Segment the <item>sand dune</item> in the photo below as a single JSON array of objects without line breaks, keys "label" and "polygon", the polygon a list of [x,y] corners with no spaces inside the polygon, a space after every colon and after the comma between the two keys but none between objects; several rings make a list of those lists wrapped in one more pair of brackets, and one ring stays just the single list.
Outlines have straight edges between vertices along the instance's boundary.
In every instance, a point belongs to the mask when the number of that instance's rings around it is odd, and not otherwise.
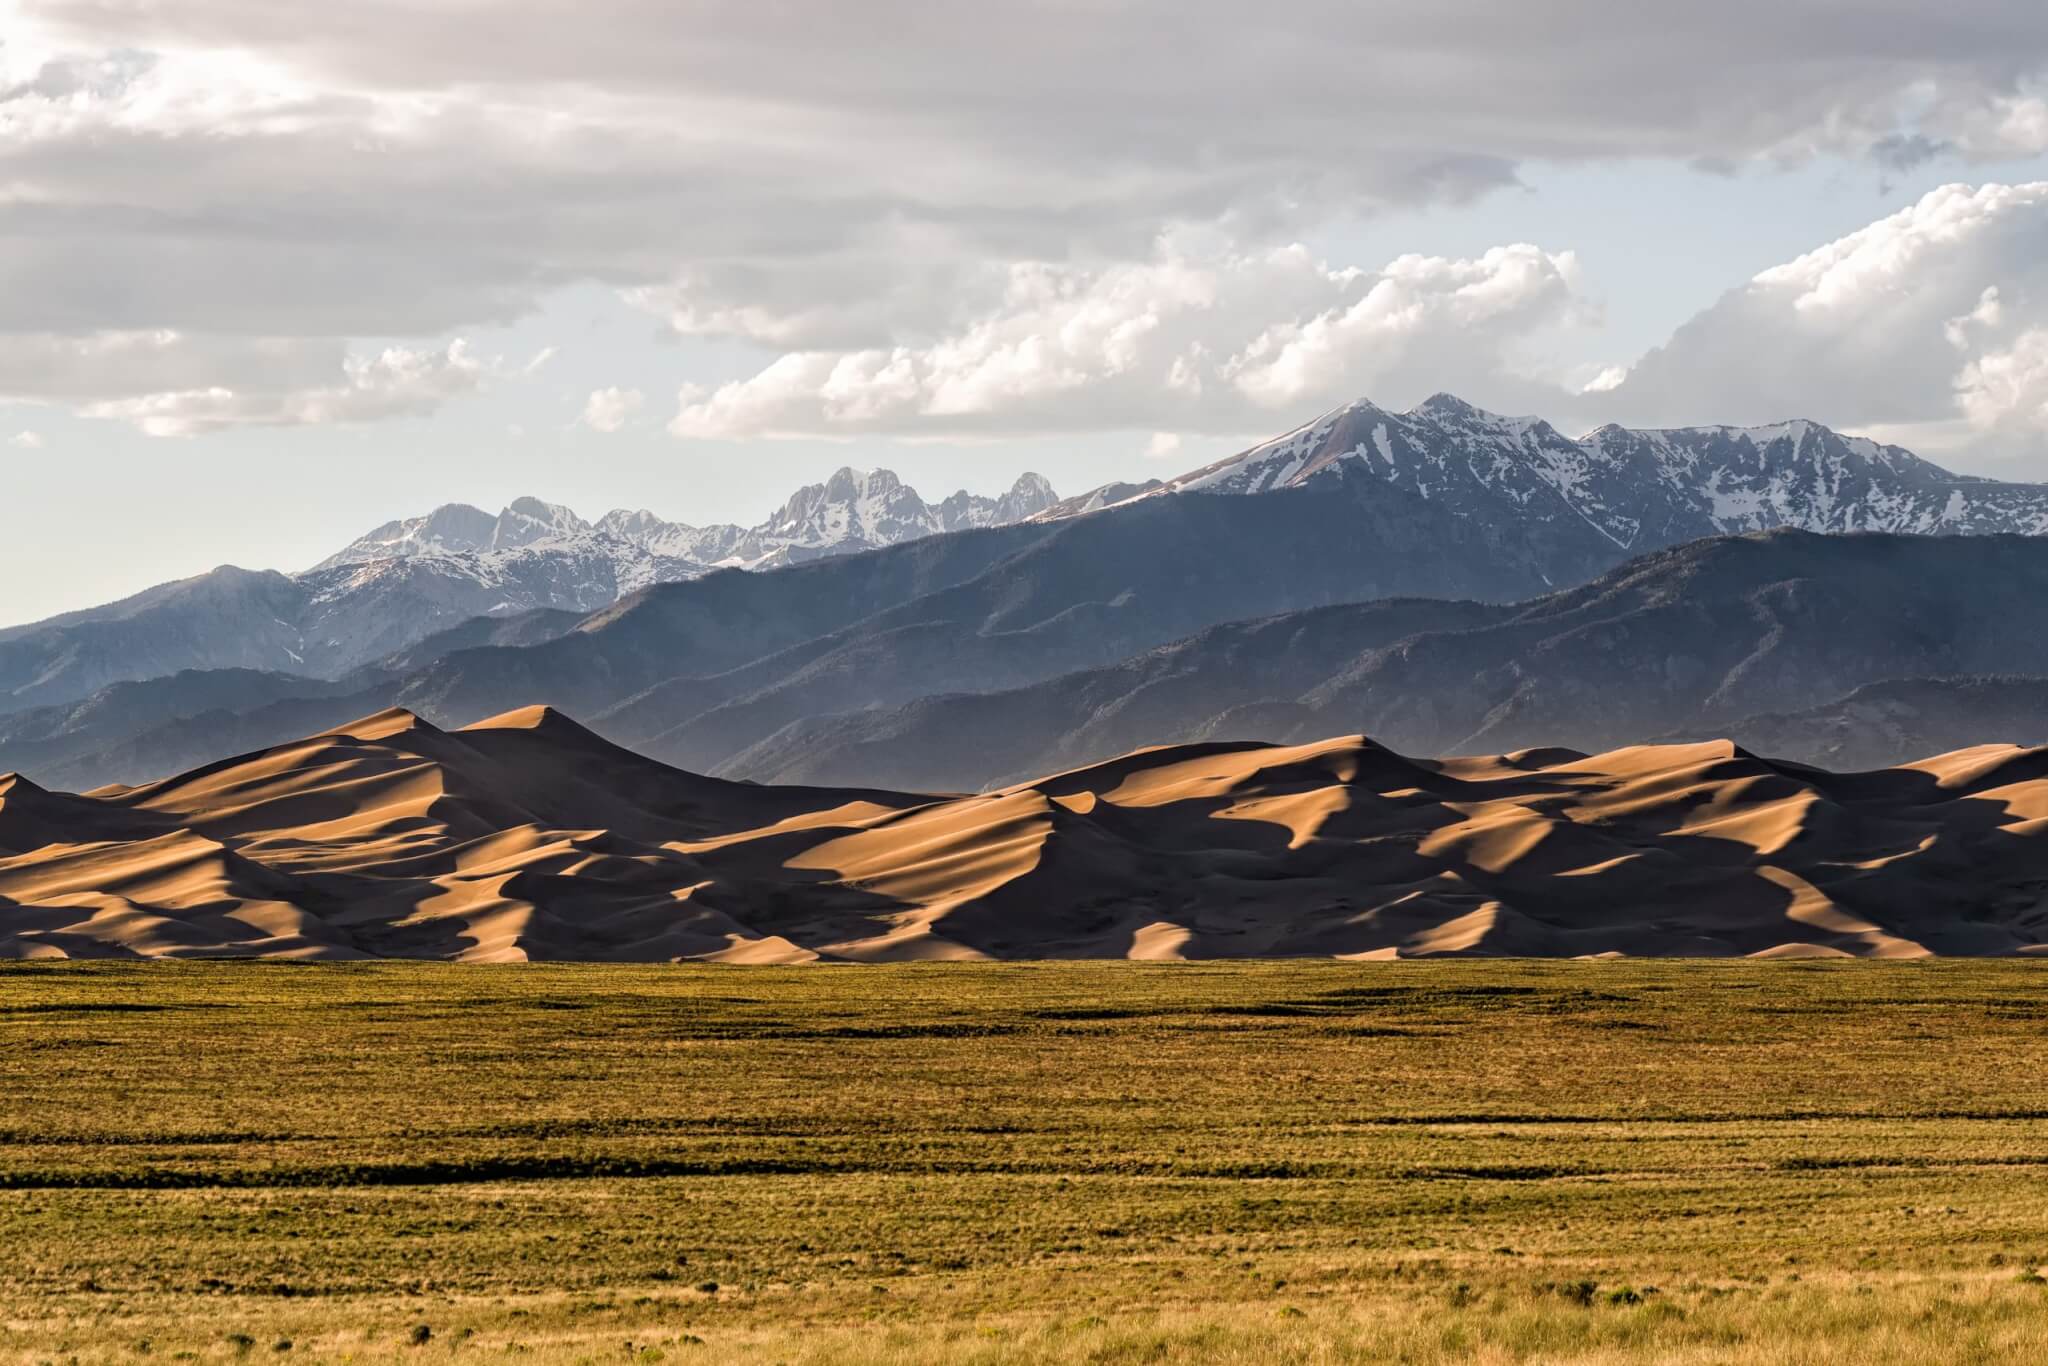
[{"label": "sand dune", "polygon": [[688,775],[607,743],[556,712],[534,707],[447,732],[400,710],[144,786],[70,795],[0,777],[0,957],[248,957],[779,961],[1070,957],[1334,956],[1367,959],[1446,954],[1832,957],[2048,953],[2048,750],[1986,745],[1886,771],[1840,774],[1762,759],[1725,742],[1638,747],[1592,756],[1554,749],[1431,761],[1399,755],[1356,735],[1303,746],[1213,743],[1152,749],[996,792],[967,796],[759,786]]}]

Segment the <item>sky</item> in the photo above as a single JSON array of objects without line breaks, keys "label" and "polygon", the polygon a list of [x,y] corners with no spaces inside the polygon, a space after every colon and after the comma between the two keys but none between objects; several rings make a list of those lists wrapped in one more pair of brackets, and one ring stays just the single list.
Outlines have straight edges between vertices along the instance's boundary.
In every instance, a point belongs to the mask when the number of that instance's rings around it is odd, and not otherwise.
[{"label": "sky", "polygon": [[1429,6],[1334,0],[1041,0],[966,6],[934,0],[351,0],[0,0],[0,626],[94,604],[221,564],[298,570],[378,523],[456,500],[494,509],[529,493],[585,513],[644,506],[671,520],[751,522],[840,465],[891,467],[928,496],[999,490],[1030,468],[1066,491],[1183,471],[1356,398],[1404,408],[1439,390],[1564,428],[1811,420],[1897,442],[1968,473],[2048,481],[2048,6],[1999,0],[1727,0],[1711,8],[1608,0],[1441,0]]}]

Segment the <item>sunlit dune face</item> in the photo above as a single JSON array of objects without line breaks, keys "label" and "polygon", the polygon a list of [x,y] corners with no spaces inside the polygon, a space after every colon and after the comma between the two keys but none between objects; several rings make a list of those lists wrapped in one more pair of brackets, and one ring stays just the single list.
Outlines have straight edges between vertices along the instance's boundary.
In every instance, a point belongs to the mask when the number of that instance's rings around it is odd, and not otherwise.
[{"label": "sunlit dune face", "polygon": [[2041,871],[2048,852],[2048,752],[1995,745],[1847,778],[1759,759],[1722,742],[1579,755],[1562,749],[1417,761],[1352,735],[1310,745],[1207,744],[1143,751],[999,792],[962,797],[757,787],[677,772],[610,745],[558,714],[536,707],[447,733],[398,711],[152,785],[77,798],[13,780],[0,787],[0,951],[11,956],[408,956],[480,961],[562,958],[771,962],[1068,957],[1334,956],[1359,960],[1443,954],[1797,956],[2023,953],[2048,949]]}]

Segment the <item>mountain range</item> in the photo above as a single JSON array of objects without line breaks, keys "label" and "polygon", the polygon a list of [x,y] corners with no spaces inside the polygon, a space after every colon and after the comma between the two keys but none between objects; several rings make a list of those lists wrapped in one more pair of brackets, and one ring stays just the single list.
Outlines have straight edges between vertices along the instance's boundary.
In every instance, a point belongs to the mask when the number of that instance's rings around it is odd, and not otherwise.
[{"label": "mountain range", "polygon": [[[1822,536],[1785,530],[1705,539],[1639,558],[1585,585],[1516,603],[1395,599],[1351,603],[1220,625],[1102,668],[1079,670],[1016,689],[921,696],[905,703],[822,713],[788,725],[711,764],[710,770],[775,782],[841,782],[854,772],[877,784],[944,790],[1006,782],[1146,745],[1256,737],[1291,744],[1350,727],[1412,752],[1473,754],[1558,744],[1591,752],[1658,737],[1732,738],[1768,754],[1879,767],[1963,736],[2048,744],[2048,537]],[[651,752],[684,758],[669,734],[638,737]]]},{"label": "mountain range", "polygon": [[870,549],[940,532],[1023,520],[1057,501],[1052,487],[1029,473],[996,499],[959,492],[932,506],[890,472],[841,469],[826,482],[801,488],[761,526],[689,527],[640,511],[614,511],[592,524],[561,506],[521,497],[495,516],[459,503],[379,527],[301,574],[223,567],[100,607],[0,631],[0,712],[81,699],[110,684],[197,669],[279,670],[324,681],[371,666],[443,630],[480,617],[500,618],[541,609],[588,614],[652,584],[689,579],[723,567],[760,569]]},{"label": "mountain range", "polygon": [[467,504],[447,504],[428,514],[382,525],[315,566],[315,571],[395,559],[485,556],[535,548],[601,547],[615,555],[620,592],[688,574],[650,575],[650,566],[685,563],[696,573],[727,567],[759,569],[884,546],[939,533],[1020,522],[1054,505],[1059,498],[1044,477],[1026,472],[1000,497],[984,497],[963,491],[930,505],[891,471],[842,468],[825,482],[800,488],[767,521],[752,527],[724,524],[697,526],[667,521],[646,510],[613,510],[592,524],[563,506],[521,497],[495,517]]},{"label": "mountain range", "polygon": [[[621,547],[678,566],[671,580],[622,591],[616,568],[587,598],[524,610],[510,598],[396,627],[404,599],[335,594],[363,614],[351,637],[377,643],[346,669],[330,651],[312,682],[245,654],[184,675],[171,647],[134,654],[147,678],[60,700],[0,713],[0,763],[72,787],[146,778],[397,706],[449,726],[542,700],[577,711],[601,734],[667,762],[728,777],[969,790],[1144,745],[1212,738],[1290,740],[1357,731],[1420,752],[1562,743],[1597,749],[1665,734],[1767,734],[1792,757],[1843,756],[1837,710],[1861,691],[1915,679],[1919,711],[1871,761],[1895,762],[1998,675],[2005,721],[2027,727],[2026,691],[2041,677],[2048,487],[1958,476],[1903,451],[1807,423],[1635,432],[1609,426],[1574,442],[1537,419],[1499,417],[1442,394],[1402,414],[1360,402],[1172,482],[1108,486],[1063,502],[1032,476],[1003,499],[924,504],[889,475],[834,477],[743,537],[621,513],[588,525],[562,509],[523,501],[496,518],[460,507],[380,528],[289,585],[337,574],[361,582],[440,580],[513,561],[565,566]],[[135,638],[175,637],[188,623],[143,608],[120,618]],[[0,634],[0,667],[10,650],[50,642],[38,627]],[[47,674],[73,688],[83,653]],[[225,634],[241,629],[225,608],[201,623]]]},{"label": "mountain range", "polygon": [[1438,394],[1403,414],[1364,401],[1354,403],[1245,452],[1169,481],[1132,490],[1106,504],[1187,492],[1256,493],[1308,484],[1337,470],[1367,471],[1376,479],[1486,520],[1525,526],[1580,527],[1623,556],[1710,536],[1789,527],[1818,532],[1888,531],[1921,534],[2048,533],[2048,486],[1995,481],[1952,473],[1901,448],[1841,434],[1807,420],[1760,426],[1635,430],[1609,424],[1573,441],[1541,419],[1490,414],[1447,394]]}]

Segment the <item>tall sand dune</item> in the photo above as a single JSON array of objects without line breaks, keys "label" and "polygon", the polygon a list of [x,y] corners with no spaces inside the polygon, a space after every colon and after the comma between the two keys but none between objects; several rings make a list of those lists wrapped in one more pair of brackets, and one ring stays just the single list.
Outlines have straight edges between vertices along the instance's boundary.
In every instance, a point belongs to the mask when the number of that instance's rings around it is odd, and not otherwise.
[{"label": "tall sand dune", "polygon": [[803,961],[1095,957],[1158,959],[1307,955],[1374,959],[1430,955],[1879,957],[2048,953],[2048,750],[1986,745],[1884,771],[1838,774],[1756,756],[1726,742],[1634,747],[1592,757],[1560,748],[1434,760],[1399,755],[1357,735],[1297,746],[1209,743],[1153,749],[976,796],[761,786],[682,773],[609,743],[548,708],[530,708],[448,732],[398,710],[151,784],[68,795],[0,776],[0,957],[227,957]]}]

